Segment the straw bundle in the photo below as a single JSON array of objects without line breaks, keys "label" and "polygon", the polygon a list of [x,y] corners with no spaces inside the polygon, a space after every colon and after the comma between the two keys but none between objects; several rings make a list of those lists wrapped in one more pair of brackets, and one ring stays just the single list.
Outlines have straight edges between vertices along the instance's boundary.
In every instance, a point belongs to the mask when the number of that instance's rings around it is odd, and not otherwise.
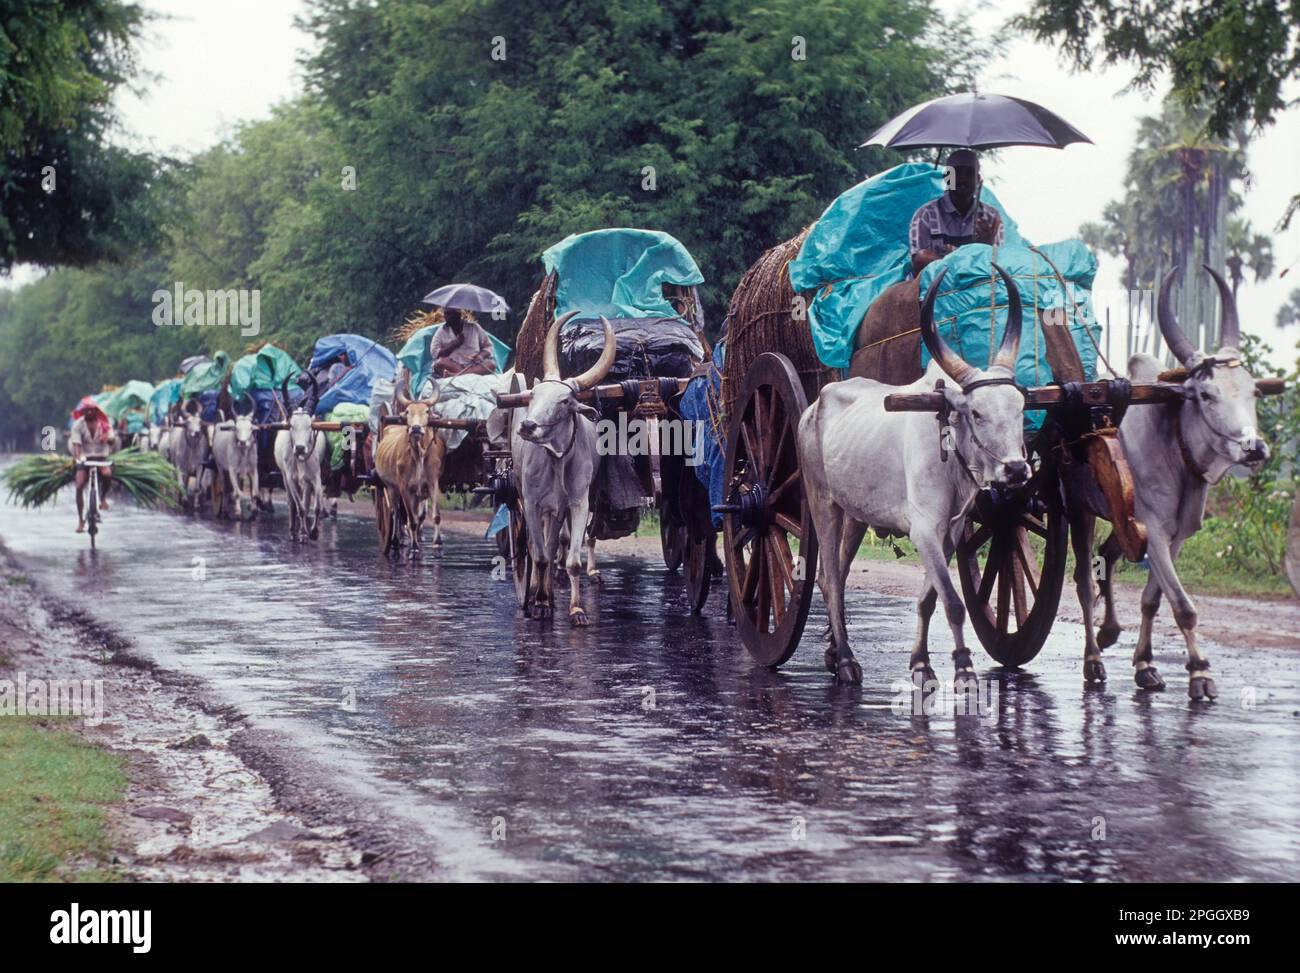
[{"label": "straw bundle", "polygon": [[554,319],[558,275],[553,272],[544,277],[530,302],[516,340],[515,368],[531,384],[534,379],[542,377],[543,351],[547,332]]},{"label": "straw bundle", "polygon": [[788,357],[801,377],[805,392],[810,401],[832,376],[832,370],[821,364],[813,345],[807,311],[812,295],[804,295],[802,315],[796,317],[795,297],[787,270],[788,263],[796,257],[812,225],[794,237],[764,253],[742,278],[733,295],[729,309],[726,336],[726,355],[723,373],[722,396],[724,415],[730,416],[750,366],[763,352],[779,352]]}]

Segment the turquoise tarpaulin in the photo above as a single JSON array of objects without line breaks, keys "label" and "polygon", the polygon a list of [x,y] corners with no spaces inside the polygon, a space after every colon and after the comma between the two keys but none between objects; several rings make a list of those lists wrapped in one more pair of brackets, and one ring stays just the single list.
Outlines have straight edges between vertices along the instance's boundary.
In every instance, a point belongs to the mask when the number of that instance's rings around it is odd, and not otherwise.
[{"label": "turquoise tarpaulin", "polygon": [[272,344],[267,344],[254,353],[243,356],[235,362],[231,370],[229,390],[233,399],[238,400],[250,389],[280,390],[286,378],[292,381],[302,371],[287,352]]},{"label": "turquoise tarpaulin", "polygon": [[[804,240],[797,258],[789,263],[790,280],[796,293],[819,289],[808,311],[814,345],[822,362],[829,367],[848,368],[853,351],[856,332],[869,306],[886,288],[905,279],[910,268],[909,226],[916,209],[943,194],[943,171],[929,163],[905,163],[868,179],[840,195],[825,211]],[[986,186],[981,195],[982,202],[995,208],[1003,218],[1006,245],[1023,244],[1015,222],[1010,219],[992,192]]]},{"label": "turquoise tarpaulin", "polygon": [[155,388],[150,400],[148,409],[150,422],[155,425],[162,425],[171,406],[179,401],[182,382],[180,378],[172,378],[160,382]]},{"label": "turquoise tarpaulin", "polygon": [[188,371],[182,380],[181,397],[187,399],[200,393],[219,389],[230,368],[230,355],[224,351],[217,351],[210,361],[197,364]]},{"label": "turquoise tarpaulin", "polygon": [[[1092,307],[1091,291],[1097,268],[1096,257],[1081,241],[1071,240],[1038,247],[1059,271],[1067,284],[1064,289],[1047,260],[1024,245],[997,247],[996,262],[1014,279],[1023,304],[1022,333],[1016,365],[1016,381],[1025,387],[1056,382],[1048,360],[1037,312],[1047,308],[1064,309],[1064,314],[1049,314],[1041,327],[1068,327],[1088,381],[1095,379],[1100,329]],[[993,247],[972,243],[925,267],[919,281],[923,295],[940,271],[948,269],[935,303],[935,325],[940,335],[964,360],[977,367],[986,368],[1006,329],[1007,293],[1001,278],[992,274]],[[1046,413],[1036,409],[1025,413],[1026,428],[1039,428]],[[923,344],[921,351],[922,368],[928,366],[930,357]],[[996,282],[991,303],[990,282]]]},{"label": "turquoise tarpaulin", "polygon": [[663,298],[663,284],[690,286],[704,283],[704,278],[688,250],[671,235],[659,231],[625,228],[609,228],[570,236],[546,250],[542,256],[545,272],[558,271],[559,281],[556,297],[556,317],[575,309],[583,315],[633,318],[678,316],[671,304]]}]

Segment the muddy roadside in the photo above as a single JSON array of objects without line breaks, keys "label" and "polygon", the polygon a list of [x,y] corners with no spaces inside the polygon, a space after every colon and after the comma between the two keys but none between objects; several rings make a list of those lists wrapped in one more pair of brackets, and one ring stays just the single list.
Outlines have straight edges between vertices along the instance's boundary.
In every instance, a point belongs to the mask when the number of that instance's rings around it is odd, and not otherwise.
[{"label": "muddy roadside", "polygon": [[[293,755],[277,749],[276,742],[244,727],[242,715],[212,705],[195,682],[155,667],[98,621],[42,591],[25,572],[22,563],[0,544],[0,679],[78,682],[98,689],[86,695],[83,718],[59,721],[91,744],[126,757],[128,782],[122,801],[106,808],[112,858],[98,864],[127,881],[276,881],[349,882],[408,876],[411,870],[396,863],[397,838],[367,824],[364,815],[323,797],[300,782],[314,778],[306,769],[293,770]],[[73,878],[79,863],[71,861],[60,874]],[[430,875],[434,863],[421,863],[416,872]]]}]

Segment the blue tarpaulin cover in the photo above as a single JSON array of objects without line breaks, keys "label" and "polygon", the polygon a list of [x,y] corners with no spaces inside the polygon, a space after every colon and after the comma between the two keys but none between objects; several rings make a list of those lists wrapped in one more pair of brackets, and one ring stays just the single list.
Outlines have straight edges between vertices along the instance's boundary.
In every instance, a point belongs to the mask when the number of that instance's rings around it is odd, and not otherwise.
[{"label": "blue tarpaulin cover", "polygon": [[[1088,381],[1095,379],[1100,326],[1092,309],[1091,290],[1097,267],[1096,258],[1080,240],[1048,244],[1039,248],[1060,272],[1067,286],[1063,289],[1047,260],[1024,245],[998,247],[995,260],[1015,280],[1023,305],[1022,334],[1016,366],[1016,381],[1025,386],[1048,384],[1057,381],[1048,362],[1037,310],[1048,308],[1067,309],[1063,315],[1048,315],[1045,327],[1068,326]],[[987,368],[991,348],[995,354],[1006,326],[1007,295],[1004,283],[992,270],[993,247],[972,243],[927,266],[919,277],[922,295],[940,271],[949,268],[935,302],[935,327],[949,345],[973,366]],[[1026,429],[1039,428],[1046,413],[1036,410],[1025,413]],[[923,368],[929,365],[930,356],[922,343],[920,360]],[[990,282],[996,282],[993,301],[996,315],[990,316]],[[996,327],[991,329],[990,322],[996,316]],[[1093,330],[1090,339],[1085,329]]]},{"label": "blue tarpaulin cover", "polygon": [[[708,490],[711,506],[724,502],[726,492],[724,478],[726,427],[722,420],[720,394],[721,379],[725,357],[725,344],[720,340],[714,348],[711,366],[705,374],[697,376],[691,380],[681,398],[679,407],[683,420],[700,422],[701,434],[696,437],[695,475]],[[714,527],[722,529],[722,514],[714,512],[712,516]]]},{"label": "blue tarpaulin cover", "polygon": [[[804,240],[797,258],[789,263],[790,280],[796,293],[819,289],[808,311],[815,349],[825,366],[848,368],[858,327],[871,303],[888,287],[905,279],[910,269],[909,226],[916,209],[943,194],[943,170],[928,163],[904,163],[868,179],[843,193],[825,211]],[[1007,215],[993,193],[985,186],[980,199],[1002,215],[1006,245],[1023,244],[1015,222]]]},{"label": "blue tarpaulin cover", "polygon": [[397,361],[392,352],[376,340],[353,334],[335,334],[323,337],[316,342],[309,368],[313,372],[341,354],[345,354],[351,368],[339,381],[323,393],[314,410],[318,416],[328,413],[341,403],[369,404],[372,387],[377,380],[391,380],[396,373]]},{"label": "blue tarpaulin cover", "polygon": [[178,378],[172,378],[159,382],[150,398],[148,410],[150,422],[155,425],[162,424],[170,407],[180,400],[182,380]]},{"label": "blue tarpaulin cover", "polygon": [[608,317],[674,317],[678,314],[663,296],[662,285],[667,284],[687,286],[702,284],[705,279],[687,249],[671,235],[660,231],[625,228],[609,228],[570,236],[544,251],[542,258],[546,272],[558,271],[559,281],[556,296],[556,317],[576,309],[586,317],[604,315]]}]

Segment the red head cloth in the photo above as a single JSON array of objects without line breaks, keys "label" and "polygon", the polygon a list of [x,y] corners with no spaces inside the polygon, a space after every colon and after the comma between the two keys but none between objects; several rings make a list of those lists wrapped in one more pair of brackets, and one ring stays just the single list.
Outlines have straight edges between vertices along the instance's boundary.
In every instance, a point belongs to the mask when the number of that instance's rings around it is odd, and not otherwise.
[{"label": "red head cloth", "polygon": [[85,418],[87,424],[94,432],[97,438],[107,438],[110,431],[110,423],[107,416],[91,396],[86,396],[79,403],[72,413],[72,419]]}]

